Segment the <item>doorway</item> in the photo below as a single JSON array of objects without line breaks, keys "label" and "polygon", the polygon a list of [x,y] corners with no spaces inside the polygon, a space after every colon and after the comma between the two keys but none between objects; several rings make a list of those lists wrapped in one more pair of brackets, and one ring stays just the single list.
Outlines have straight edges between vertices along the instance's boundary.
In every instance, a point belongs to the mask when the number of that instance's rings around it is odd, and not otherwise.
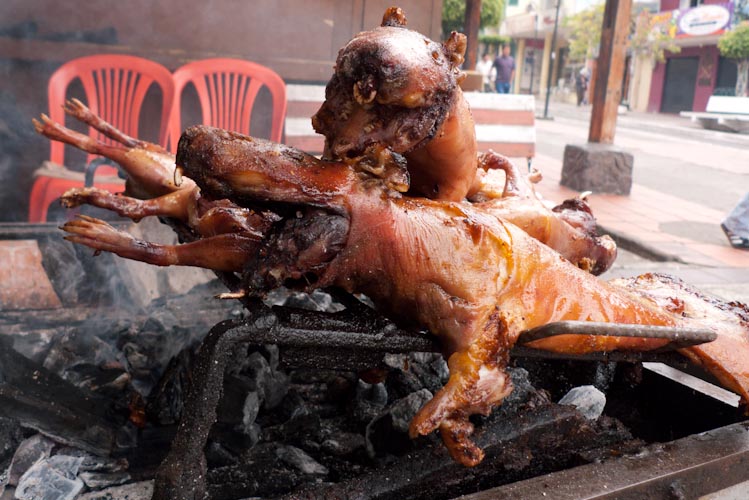
[{"label": "doorway", "polygon": [[678,113],[681,111],[691,111],[693,106],[696,80],[699,62],[699,57],[676,57],[678,58],[668,58],[667,63],[664,87],[663,97],[660,111],[664,113]]}]

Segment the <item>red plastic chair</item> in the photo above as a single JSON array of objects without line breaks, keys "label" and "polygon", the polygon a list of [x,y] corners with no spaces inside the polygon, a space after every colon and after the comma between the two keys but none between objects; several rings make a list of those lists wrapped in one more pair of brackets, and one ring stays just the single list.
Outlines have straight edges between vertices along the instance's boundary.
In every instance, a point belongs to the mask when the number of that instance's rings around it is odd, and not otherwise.
[{"label": "red plastic chair", "polygon": [[[174,87],[171,72],[160,64],[141,58],[127,55],[103,54],[74,59],[61,66],[51,77],[48,85],[49,113],[52,120],[64,124],[65,114],[62,106],[65,101],[68,85],[77,78],[81,81],[88,107],[105,120],[132,137],[138,137],[138,123],[142,105],[147,92],[153,83],[160,87],[163,100],[159,144],[166,144],[170,111],[174,98]],[[75,174],[76,179],[64,179],[46,176],[37,177],[31,191],[29,215],[29,222],[45,222],[50,202],[58,198],[68,189],[83,186],[83,173]],[[117,175],[116,167],[102,166],[96,172],[94,179],[95,186],[115,192],[123,191],[123,183],[96,183],[97,178],[111,178]],[[50,162],[64,166],[64,143],[51,141]],[[113,142],[94,129],[89,127],[89,135],[107,143]],[[88,155],[87,163],[96,156]]]},{"label": "red plastic chair", "polygon": [[176,151],[178,141],[183,129],[181,121],[181,105],[182,93],[187,83],[192,83],[197,91],[202,113],[202,123],[249,135],[250,131],[252,109],[259,91],[264,84],[270,92],[273,102],[272,121],[269,139],[277,142],[281,142],[286,111],[286,87],[280,76],[270,69],[259,64],[243,60],[226,58],[215,58],[202,60],[186,64],[175,71],[173,77],[175,85],[175,99],[170,120],[170,135],[169,150]]}]

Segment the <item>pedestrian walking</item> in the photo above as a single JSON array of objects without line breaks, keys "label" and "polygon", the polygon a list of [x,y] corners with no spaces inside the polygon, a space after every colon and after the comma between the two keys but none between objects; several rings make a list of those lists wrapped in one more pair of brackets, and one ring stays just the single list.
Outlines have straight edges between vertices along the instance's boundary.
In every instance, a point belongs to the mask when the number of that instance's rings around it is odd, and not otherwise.
[{"label": "pedestrian walking", "polygon": [[587,66],[584,66],[577,74],[575,84],[576,88],[577,100],[577,106],[581,106],[583,104],[587,104],[587,93],[589,85],[589,81],[590,75]]},{"label": "pedestrian walking", "polygon": [[482,75],[482,92],[493,92],[493,77],[494,71],[492,58],[488,53],[484,53],[481,60],[476,66],[476,71]]},{"label": "pedestrian walking", "polygon": [[729,241],[732,247],[743,249],[749,249],[749,191],[742,198],[739,202],[728,215],[721,224],[722,229]]},{"label": "pedestrian walking", "polygon": [[498,56],[494,61],[492,68],[496,69],[496,81],[495,86],[498,93],[505,94],[510,93],[511,83],[514,77],[515,71],[515,60],[510,54],[510,48],[509,44],[503,45],[502,55]]}]

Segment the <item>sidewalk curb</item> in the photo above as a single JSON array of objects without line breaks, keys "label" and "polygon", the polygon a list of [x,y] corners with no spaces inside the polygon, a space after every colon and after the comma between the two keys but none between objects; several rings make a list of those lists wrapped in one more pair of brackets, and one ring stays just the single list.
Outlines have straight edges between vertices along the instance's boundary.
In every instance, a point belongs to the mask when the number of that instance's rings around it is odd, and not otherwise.
[{"label": "sidewalk curb", "polygon": [[597,230],[599,234],[605,234],[610,236],[615,242],[618,248],[631,252],[641,257],[652,261],[661,262],[674,262],[685,263],[682,259],[676,255],[662,251],[651,245],[630,237],[623,233],[613,230],[609,230],[604,226],[598,225]]}]

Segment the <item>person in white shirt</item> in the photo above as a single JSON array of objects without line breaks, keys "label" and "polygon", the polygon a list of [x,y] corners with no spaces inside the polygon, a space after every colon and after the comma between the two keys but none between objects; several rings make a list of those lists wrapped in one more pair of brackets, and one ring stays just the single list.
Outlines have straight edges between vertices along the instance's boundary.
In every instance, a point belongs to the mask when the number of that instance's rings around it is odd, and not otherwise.
[{"label": "person in white shirt", "polygon": [[493,62],[491,57],[488,53],[484,53],[481,60],[476,64],[476,71],[482,75],[483,92],[493,92],[493,74],[495,74],[495,70],[493,68]]}]

